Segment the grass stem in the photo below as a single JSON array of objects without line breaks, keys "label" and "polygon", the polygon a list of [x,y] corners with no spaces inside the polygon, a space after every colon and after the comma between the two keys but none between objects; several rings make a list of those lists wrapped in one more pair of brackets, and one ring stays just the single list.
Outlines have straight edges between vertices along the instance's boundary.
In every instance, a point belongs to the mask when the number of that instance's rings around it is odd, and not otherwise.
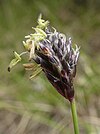
[{"label": "grass stem", "polygon": [[76,109],[75,99],[74,99],[70,102],[71,106],[72,117],[73,119],[74,131],[75,134],[79,134],[79,130],[78,121]]}]

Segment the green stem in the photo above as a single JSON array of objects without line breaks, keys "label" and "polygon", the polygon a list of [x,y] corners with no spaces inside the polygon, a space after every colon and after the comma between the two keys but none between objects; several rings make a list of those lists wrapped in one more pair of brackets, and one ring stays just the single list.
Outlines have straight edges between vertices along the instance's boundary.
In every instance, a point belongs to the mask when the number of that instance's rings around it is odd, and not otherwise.
[{"label": "green stem", "polygon": [[79,130],[78,121],[76,109],[75,99],[74,99],[70,102],[71,106],[72,117],[73,119],[74,131],[75,134],[79,134]]}]

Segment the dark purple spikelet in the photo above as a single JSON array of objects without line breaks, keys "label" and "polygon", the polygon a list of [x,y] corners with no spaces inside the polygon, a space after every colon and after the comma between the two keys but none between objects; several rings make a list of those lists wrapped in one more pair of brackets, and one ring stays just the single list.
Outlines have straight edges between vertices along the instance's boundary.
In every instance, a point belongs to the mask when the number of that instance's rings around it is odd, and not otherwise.
[{"label": "dark purple spikelet", "polygon": [[66,39],[66,37],[64,34],[60,33],[55,30],[51,31],[50,28],[47,28],[45,31],[46,35],[47,33],[47,38],[39,42],[39,49],[35,49],[36,55],[37,55],[34,59],[36,62],[37,63],[41,65],[43,71],[50,82],[60,94],[70,101],[73,99],[74,95],[73,78],[75,77],[76,73],[76,67],[79,55],[79,49],[76,44],[76,48],[75,51],[72,47],[72,45],[71,38]]},{"label": "dark purple spikelet", "polygon": [[[43,71],[50,82],[60,94],[70,101],[74,98],[74,93],[73,80],[76,74],[76,68],[79,55],[79,49],[76,44],[76,46],[75,50],[72,46],[71,38],[69,38],[67,39],[65,35],[59,32],[57,32],[55,28],[50,27],[49,22],[50,21],[46,21],[41,18],[42,16],[40,15],[37,22],[38,22],[38,25],[34,28],[35,33],[25,36],[26,40],[27,41],[23,41],[23,44],[26,50],[26,51],[19,54],[16,52],[14,52],[14,54],[15,58],[10,62],[8,69],[8,71],[19,62],[21,61],[21,58],[23,54],[29,53],[29,60],[30,62],[32,58],[32,63],[24,64],[22,65],[24,66],[26,70],[33,70],[33,75],[30,77],[32,78],[34,77],[41,72],[41,69]],[[34,59],[35,62],[33,62]]]}]

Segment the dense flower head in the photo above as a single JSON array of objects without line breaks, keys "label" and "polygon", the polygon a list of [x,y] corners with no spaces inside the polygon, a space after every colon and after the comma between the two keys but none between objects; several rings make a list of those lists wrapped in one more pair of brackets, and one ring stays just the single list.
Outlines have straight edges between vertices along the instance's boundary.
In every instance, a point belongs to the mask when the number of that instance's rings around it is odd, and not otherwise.
[{"label": "dense flower head", "polygon": [[[34,27],[35,33],[33,34],[31,34],[27,36],[25,36],[26,40],[27,41],[23,41],[24,46],[26,50],[27,51],[23,53],[29,53],[29,61],[32,63],[24,64],[23,64],[26,70],[27,69],[28,70],[33,69],[35,73],[31,76],[31,78],[38,74],[39,72],[43,71],[46,76],[50,82],[60,94],[70,101],[74,98],[74,93],[73,80],[76,74],[76,66],[78,61],[79,53],[79,48],[76,44],[74,49],[72,46],[72,42],[70,37],[68,38],[63,34],[59,32],[54,28],[50,26],[49,22],[42,19],[40,14],[38,20],[38,24],[35,29]],[[21,61],[21,56],[24,54],[18,54],[15,52],[14,51],[15,57],[11,62],[8,68],[9,72],[10,70],[10,69],[20,61]]]}]

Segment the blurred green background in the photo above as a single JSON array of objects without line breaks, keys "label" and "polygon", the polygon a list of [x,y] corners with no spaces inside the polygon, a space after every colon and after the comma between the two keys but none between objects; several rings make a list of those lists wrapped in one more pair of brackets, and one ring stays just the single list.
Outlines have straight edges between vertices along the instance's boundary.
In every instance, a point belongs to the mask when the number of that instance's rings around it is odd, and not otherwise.
[{"label": "blurred green background", "polygon": [[64,32],[67,36],[71,36],[73,40],[73,43],[77,43],[81,48],[81,52],[77,71],[77,75],[75,81],[75,92],[77,104],[77,108],[79,119],[80,134],[100,134],[100,0],[0,0],[0,134],[58,134],[73,134],[73,127],[71,115],[69,102],[64,99],[61,95],[59,95],[47,80],[43,74],[39,75],[38,77],[33,80],[29,80],[29,75],[23,68],[21,64],[17,65],[10,73],[7,72],[7,68],[11,59],[13,58],[13,50],[20,52],[24,50],[22,43],[24,36],[32,32],[31,27],[36,25],[36,21],[40,13],[44,14],[43,15],[44,19],[49,20],[52,25],[59,31]]}]

